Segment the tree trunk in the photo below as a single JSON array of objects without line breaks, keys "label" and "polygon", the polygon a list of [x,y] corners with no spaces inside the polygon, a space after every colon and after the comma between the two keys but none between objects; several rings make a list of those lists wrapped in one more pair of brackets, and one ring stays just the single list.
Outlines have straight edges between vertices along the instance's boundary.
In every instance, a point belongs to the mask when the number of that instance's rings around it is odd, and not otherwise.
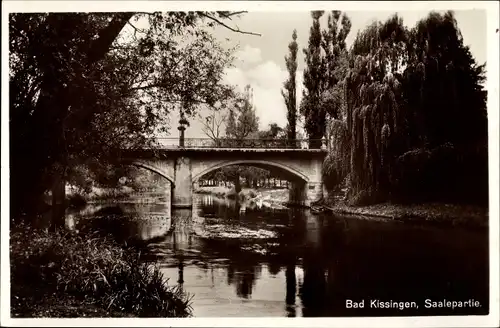
[{"label": "tree trunk", "polygon": [[234,180],[235,190],[236,194],[237,193],[241,192],[241,189],[240,176],[237,174]]},{"label": "tree trunk", "polygon": [[[22,202],[39,203],[47,185],[47,169],[59,160],[62,152],[61,144],[63,137],[62,125],[68,109],[71,104],[71,94],[78,91],[71,90],[71,82],[67,83],[68,87],[63,87],[60,80],[57,75],[61,63],[55,62],[51,56],[47,56],[42,62],[48,62],[41,69],[44,76],[39,89],[40,95],[33,111],[29,110],[29,121],[22,120],[18,123],[22,127],[30,126],[36,129],[29,129],[27,134],[22,134],[21,140],[17,140],[14,134],[14,146],[23,148],[13,153],[12,164],[20,169],[11,171],[11,180],[14,185],[21,185],[20,190],[15,189],[13,195],[13,214],[22,209]],[[90,66],[104,57],[112,43],[121,31],[127,22],[135,13],[117,13],[107,27],[98,32],[99,37],[89,45],[85,45],[85,49],[75,49],[79,52],[87,53],[86,65]],[[61,20],[61,14],[55,13],[48,16],[44,28],[54,28],[58,33],[61,43],[65,45],[64,38],[72,37],[63,31],[68,26],[74,25],[74,20],[80,18],[70,15],[66,16]],[[53,209],[54,213],[55,224],[59,223],[62,209],[60,205],[61,190],[58,186],[53,190],[56,194],[53,203],[58,205]],[[69,49],[62,50],[62,56],[71,56]],[[88,110],[85,116],[89,117],[93,114],[93,110]],[[24,158],[25,154],[30,154],[29,162]],[[43,143],[34,141],[45,137]],[[27,171],[31,176],[23,179]],[[12,122],[17,129],[16,122]],[[48,111],[53,115],[47,115]],[[35,198],[32,202],[29,198]],[[18,162],[23,164],[19,167]]]},{"label": "tree trunk", "polygon": [[52,188],[52,211],[51,230],[54,231],[64,226],[65,222],[65,216],[66,204],[65,200],[66,196],[65,187],[65,178],[64,172],[56,172],[54,175],[54,180]]},{"label": "tree trunk", "polygon": [[126,12],[122,13],[117,13],[116,15],[108,25],[108,26],[99,32],[99,37],[95,41],[91,43],[88,52],[88,59],[90,64],[100,60],[104,57],[109,50],[111,45],[118,36],[123,28],[127,23],[131,19],[135,13],[133,12]]}]

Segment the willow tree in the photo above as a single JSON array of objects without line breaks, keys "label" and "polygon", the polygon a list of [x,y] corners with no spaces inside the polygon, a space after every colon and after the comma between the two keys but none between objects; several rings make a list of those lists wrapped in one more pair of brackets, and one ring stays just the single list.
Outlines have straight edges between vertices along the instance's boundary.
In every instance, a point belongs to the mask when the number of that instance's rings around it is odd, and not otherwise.
[{"label": "willow tree", "polygon": [[479,65],[465,45],[453,13],[448,12],[444,14],[431,13],[411,30],[411,38],[410,59],[405,74],[404,92],[409,115],[408,152],[401,156],[401,180],[404,184],[399,192],[409,195],[414,198],[451,201],[460,201],[487,200],[488,193],[486,92],[483,85],[485,64]]},{"label": "willow tree", "polygon": [[402,142],[404,138],[406,127],[401,87],[401,75],[402,67],[407,61],[407,48],[408,32],[399,16],[395,15],[384,23],[375,22],[357,35],[352,47],[350,58],[350,69],[346,79],[346,115],[347,129],[350,140],[350,183],[352,199],[357,202],[373,202],[386,198],[390,190],[390,186],[393,181],[395,154],[401,152]]},{"label": "willow tree", "polygon": [[[389,199],[399,201],[464,201],[487,200],[487,140],[486,95],[482,85],[484,78],[484,66],[476,63],[469,50],[464,44],[452,12],[443,15],[431,13],[411,30],[405,28],[401,19],[395,15],[384,23],[375,22],[357,35],[349,55],[349,72],[345,81],[346,118],[347,132],[338,137],[347,136],[349,143],[349,179],[351,200],[358,203],[383,201]],[[342,162],[347,158],[339,156]]]}]

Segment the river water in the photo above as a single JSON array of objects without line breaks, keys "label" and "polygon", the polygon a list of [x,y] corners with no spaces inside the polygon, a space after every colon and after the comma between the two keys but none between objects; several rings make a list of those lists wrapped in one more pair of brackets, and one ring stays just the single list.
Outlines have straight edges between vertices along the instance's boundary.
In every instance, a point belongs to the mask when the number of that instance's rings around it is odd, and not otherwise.
[{"label": "river water", "polygon": [[[170,215],[169,203],[141,204],[112,204],[86,209],[77,215],[69,215],[67,222],[73,228],[94,215],[96,210],[105,218],[91,221],[95,228],[113,232],[117,239],[140,243],[150,258],[157,261],[170,284],[179,284],[183,291],[192,297],[193,316],[197,317],[314,316],[380,316],[488,314],[488,240],[487,231],[412,225],[395,221],[386,221],[374,218],[331,215],[316,215],[305,209],[274,209],[264,206],[247,206],[245,212],[233,201],[223,200],[210,195],[196,195],[193,210],[176,210]],[[470,301],[476,307],[428,307],[428,304],[438,306],[444,301]],[[383,302],[408,302],[407,308],[384,308],[376,307],[377,300]],[[364,308],[349,307],[348,300],[356,302],[364,301]]]}]

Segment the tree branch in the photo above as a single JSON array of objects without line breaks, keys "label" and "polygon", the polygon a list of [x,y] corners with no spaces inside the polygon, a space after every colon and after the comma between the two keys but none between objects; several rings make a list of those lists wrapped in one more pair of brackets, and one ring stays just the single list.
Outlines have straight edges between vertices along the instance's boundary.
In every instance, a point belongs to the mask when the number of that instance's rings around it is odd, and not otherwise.
[{"label": "tree branch", "polygon": [[108,52],[109,48],[123,28],[126,24],[132,17],[135,13],[130,12],[126,13],[120,13],[116,15],[106,28],[102,29],[99,33],[99,38],[90,45],[88,53],[88,58],[89,64],[93,64],[95,62],[99,60]]},{"label": "tree branch", "polygon": [[232,16],[236,16],[242,14],[247,13],[247,11],[237,11],[239,12],[228,13],[230,14],[225,14],[222,12],[218,12],[218,14],[227,19],[232,20]]},{"label": "tree branch", "polygon": [[257,36],[261,36],[261,34],[259,33],[249,32],[243,31],[238,28],[234,28],[229,26],[218,19],[212,16],[208,15],[204,13],[200,13],[200,16],[206,17],[207,18],[228,29],[231,31],[238,33],[244,34]]},{"label": "tree branch", "polygon": [[127,24],[131,26],[134,30],[134,38],[137,38],[136,35],[138,33],[146,34],[147,33],[144,29],[140,29],[138,28],[129,21],[131,20],[127,21]]}]

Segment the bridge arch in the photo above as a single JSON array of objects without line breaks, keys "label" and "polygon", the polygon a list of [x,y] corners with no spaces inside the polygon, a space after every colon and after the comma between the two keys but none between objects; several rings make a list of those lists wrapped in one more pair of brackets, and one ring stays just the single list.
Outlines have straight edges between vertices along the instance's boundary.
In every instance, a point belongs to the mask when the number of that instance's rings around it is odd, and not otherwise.
[{"label": "bridge arch", "polygon": [[303,173],[299,171],[294,168],[284,164],[273,161],[265,160],[261,160],[243,159],[241,160],[234,160],[221,162],[213,165],[203,170],[192,177],[192,181],[195,182],[197,181],[206,174],[216,170],[227,166],[236,165],[245,165],[258,167],[266,169],[271,169],[276,168],[281,170],[287,173],[301,181],[305,183],[309,182],[309,177]]},{"label": "bridge arch", "polygon": [[158,174],[166,179],[170,182],[172,187],[175,185],[173,177],[172,177],[165,172],[161,169],[150,163],[145,162],[141,161],[130,161],[126,164],[146,169],[150,171]]}]

